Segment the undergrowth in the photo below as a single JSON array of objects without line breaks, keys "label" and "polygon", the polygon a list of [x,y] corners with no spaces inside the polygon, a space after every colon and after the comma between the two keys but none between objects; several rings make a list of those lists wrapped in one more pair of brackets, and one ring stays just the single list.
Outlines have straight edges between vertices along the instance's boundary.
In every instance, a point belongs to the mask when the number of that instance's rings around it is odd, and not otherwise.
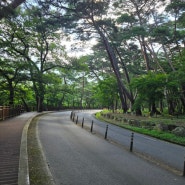
[{"label": "undergrowth", "polygon": [[[99,112],[100,113],[96,113],[96,118],[121,127],[127,129],[128,129],[135,132],[143,134],[163,140],[177,144],[185,146],[185,137],[176,136],[175,134],[168,132],[155,130],[143,128],[132,126],[128,125],[130,124],[123,123],[114,119],[110,119],[103,117],[101,113]],[[154,120],[158,122],[162,122],[168,124],[172,124],[170,123],[174,120],[171,120],[163,118],[154,118],[152,119],[144,117],[143,119],[148,119],[153,121]],[[121,117],[122,116],[123,118],[123,114],[120,114]],[[119,115],[118,113],[117,116],[119,116]],[[105,112],[108,113],[108,111]],[[129,116],[131,117],[130,114]]]}]

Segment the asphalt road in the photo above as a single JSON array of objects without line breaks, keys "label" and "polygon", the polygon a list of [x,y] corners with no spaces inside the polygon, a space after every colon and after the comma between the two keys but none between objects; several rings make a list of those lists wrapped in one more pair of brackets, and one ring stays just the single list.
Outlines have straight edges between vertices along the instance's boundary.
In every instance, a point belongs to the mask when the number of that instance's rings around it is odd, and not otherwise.
[{"label": "asphalt road", "polygon": [[[156,139],[148,136],[136,133],[134,133],[133,151],[137,152],[146,156],[152,157],[156,162],[160,162],[161,165],[166,165],[169,169],[173,169],[178,171],[180,173],[182,172],[184,167],[185,153],[185,147],[174,144]],[[111,124],[109,124],[109,127],[107,137],[108,139],[116,142],[123,146],[130,147],[131,135],[131,131],[125,129],[121,129],[118,127]],[[106,126],[107,124],[98,120],[94,118],[91,112],[85,111],[87,112],[77,111],[75,113],[76,117],[78,116],[79,123],[81,123],[84,116],[84,125],[85,125],[90,128],[92,120],[93,120],[93,131],[96,133],[100,133],[101,135],[105,135]]]},{"label": "asphalt road", "polygon": [[158,184],[167,185],[184,185],[185,181],[185,177],[178,176],[138,157],[138,156],[119,146],[105,140],[101,137],[97,137],[97,134],[92,134],[88,131],[79,127],[70,120],[70,112],[58,112],[43,116],[39,119],[38,130],[40,140],[49,166],[55,182],[58,185],[160,185]]}]

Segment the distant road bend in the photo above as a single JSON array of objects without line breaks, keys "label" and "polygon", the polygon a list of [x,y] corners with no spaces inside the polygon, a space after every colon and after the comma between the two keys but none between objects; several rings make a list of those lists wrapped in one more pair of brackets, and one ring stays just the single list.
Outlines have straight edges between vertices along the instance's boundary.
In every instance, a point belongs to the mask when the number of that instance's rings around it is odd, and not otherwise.
[{"label": "distant road bend", "polygon": [[[70,120],[71,111],[67,111],[52,113],[42,116],[38,121],[38,134],[48,164],[56,185],[135,185],[184,185],[185,181],[185,178],[177,175],[143,159],[118,146],[99,137],[94,133],[98,133],[104,135],[107,123],[104,123],[97,120],[91,115],[96,111],[91,111],[77,112],[78,118],[78,126]],[[169,158],[164,162],[176,168],[181,170],[185,152],[184,147],[179,146],[153,139],[139,134],[135,134],[134,139],[134,151],[145,153],[148,155],[153,152],[154,153],[153,157],[161,159]],[[114,141],[122,145],[129,146],[131,132],[120,128],[113,125],[109,125],[108,136],[109,141]],[[86,128],[91,126],[92,120],[94,120],[93,135],[86,129],[82,129],[80,125],[84,117],[84,125]],[[170,159],[172,159],[178,162],[171,163]],[[175,156],[173,150],[173,149],[178,151]]]}]

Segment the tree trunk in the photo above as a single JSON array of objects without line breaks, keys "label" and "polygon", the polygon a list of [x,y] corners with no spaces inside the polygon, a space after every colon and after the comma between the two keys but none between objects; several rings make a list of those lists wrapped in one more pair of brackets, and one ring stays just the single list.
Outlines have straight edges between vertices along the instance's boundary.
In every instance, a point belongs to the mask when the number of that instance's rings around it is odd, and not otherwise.
[{"label": "tree trunk", "polygon": [[65,94],[63,94],[62,98],[59,100],[57,108],[58,108],[58,110],[62,109],[62,105],[65,97]]},{"label": "tree trunk", "polygon": [[175,72],[175,69],[170,58],[168,53],[164,44],[162,44],[162,47],[167,61],[173,72],[174,70]]},{"label": "tree trunk", "polygon": [[118,65],[118,61],[113,50],[110,45],[107,39],[104,34],[96,24],[93,19],[94,26],[98,32],[102,40],[106,50],[111,63],[113,69],[118,83],[120,99],[121,99],[122,107],[125,113],[126,111],[127,113],[128,107],[126,101],[126,96],[129,99],[132,104],[133,104],[134,100],[133,101],[133,96],[130,94],[124,85],[121,79],[121,76]]},{"label": "tree trunk", "polygon": [[14,103],[14,89],[12,84],[12,80],[10,83],[9,81],[9,104],[11,107]]},{"label": "tree trunk", "polygon": [[155,114],[162,114],[157,110],[155,102],[153,102],[151,107],[151,111],[150,116],[153,116]]},{"label": "tree trunk", "polygon": [[43,102],[44,98],[41,96],[37,96],[36,100],[37,102],[37,112],[42,112],[43,110]]},{"label": "tree trunk", "polygon": [[21,99],[24,105],[24,107],[26,111],[26,112],[30,112],[30,109],[27,104],[23,97],[21,97]]},{"label": "tree trunk", "polygon": [[142,35],[141,40],[139,39],[141,49],[144,59],[146,66],[146,70],[149,71],[151,70],[149,59],[147,52],[146,46],[145,43],[144,38]]},{"label": "tree trunk", "polygon": [[142,116],[142,112],[141,109],[136,109],[136,116]]},{"label": "tree trunk", "polygon": [[163,112],[163,102],[164,101],[160,100],[160,112]]},{"label": "tree trunk", "polygon": [[175,110],[172,100],[169,100],[168,103],[168,111],[169,115],[174,115]]},{"label": "tree trunk", "polygon": [[183,97],[180,98],[182,105],[183,109],[183,113],[185,113],[185,98]]}]

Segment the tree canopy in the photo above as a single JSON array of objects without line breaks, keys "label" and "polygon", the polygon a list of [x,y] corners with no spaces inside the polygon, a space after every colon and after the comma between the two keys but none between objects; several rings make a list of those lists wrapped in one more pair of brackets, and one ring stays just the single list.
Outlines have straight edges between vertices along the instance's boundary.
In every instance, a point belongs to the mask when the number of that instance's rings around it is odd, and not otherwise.
[{"label": "tree canopy", "polygon": [[[113,109],[120,108],[125,112],[129,111],[134,111],[137,115],[141,115],[143,106],[147,107],[152,114],[162,113],[166,108],[169,114],[184,113],[185,109],[185,83],[183,73],[184,73],[185,49],[185,32],[184,28],[185,22],[185,2],[181,0],[176,1],[158,0],[113,0],[87,0],[83,1],[71,0],[37,0],[28,2],[18,6],[24,1],[13,1],[10,5],[8,2],[1,3],[1,10],[14,9],[13,13],[4,11],[8,16],[0,15],[1,28],[0,35],[0,61],[1,65],[0,74],[0,92],[8,99],[0,103],[13,105],[17,102],[21,102],[25,105],[29,106],[29,104],[34,105],[39,112],[50,107],[59,109],[66,107],[108,107]],[[86,48],[91,48],[91,53],[87,52]]]},{"label": "tree canopy", "polygon": [[11,16],[14,12],[15,9],[24,2],[26,1],[24,0],[14,0],[10,2],[7,0],[3,0],[5,1],[0,1],[0,19],[5,18],[3,17]]}]

